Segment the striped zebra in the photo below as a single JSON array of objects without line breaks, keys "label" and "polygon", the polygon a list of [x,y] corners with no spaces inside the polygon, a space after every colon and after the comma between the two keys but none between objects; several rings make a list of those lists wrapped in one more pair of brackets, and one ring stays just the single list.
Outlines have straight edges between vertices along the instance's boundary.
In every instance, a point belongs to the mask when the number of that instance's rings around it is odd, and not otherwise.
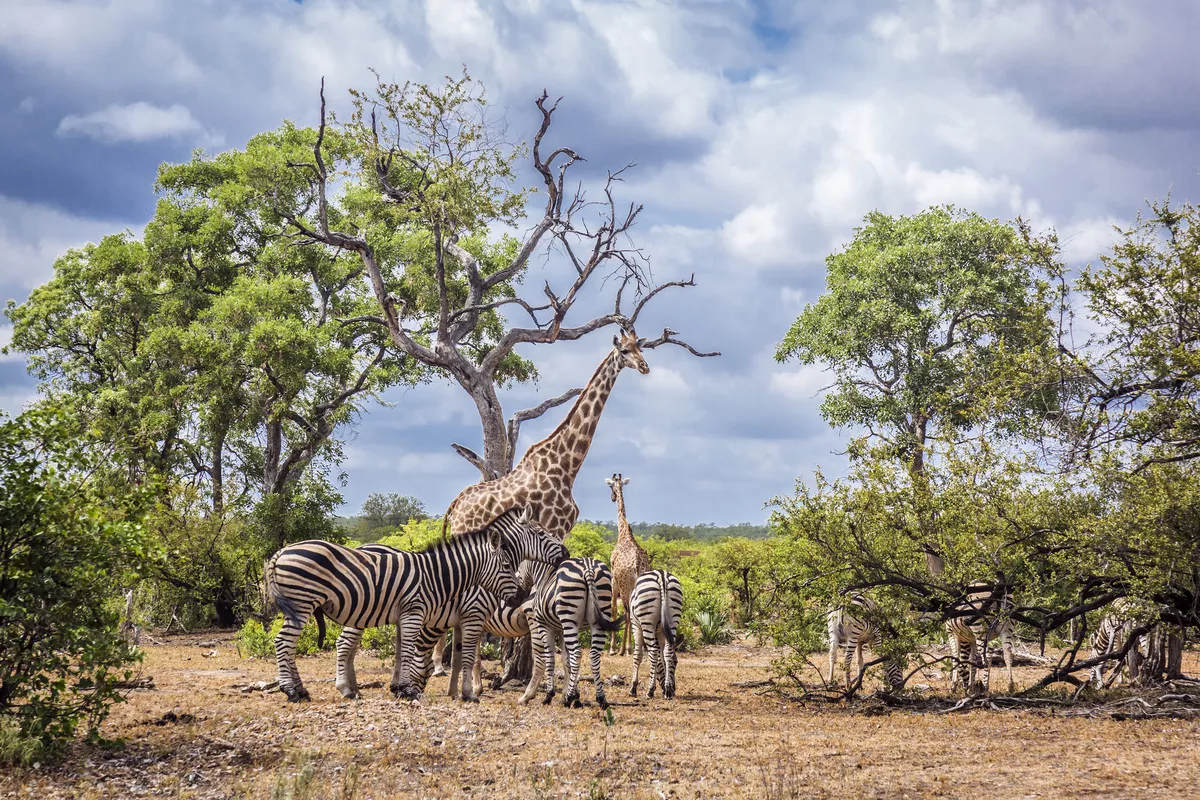
[{"label": "striped zebra", "polygon": [[633,634],[633,672],[630,694],[637,697],[640,666],[645,653],[649,652],[652,674],[647,696],[653,698],[656,685],[661,686],[664,698],[673,699],[675,695],[676,646],[683,601],[682,587],[678,579],[665,570],[658,569],[640,574],[636,580],[630,596],[629,624]]},{"label": "striped zebra", "polygon": [[610,570],[603,562],[590,558],[573,558],[567,560],[538,584],[529,616],[534,660],[533,671],[528,685],[518,703],[527,703],[539,689],[544,678],[548,679],[549,687],[543,703],[552,703],[556,685],[554,665],[556,641],[561,641],[567,666],[563,702],[566,707],[582,707],[578,689],[580,662],[579,631],[587,627],[591,634],[589,656],[597,703],[604,709],[608,706],[600,673],[600,661],[608,633],[620,628],[624,618],[612,619],[610,613],[612,605],[612,579]]},{"label": "striped zebra", "polygon": [[346,697],[358,696],[353,660],[364,628],[396,624],[396,662],[390,687],[393,692],[408,699],[420,696],[429,674],[422,667],[439,629],[444,630],[446,609],[469,588],[477,586],[496,594],[505,602],[519,604],[526,596],[514,577],[517,565],[525,558],[557,563],[568,555],[562,543],[531,521],[523,510],[509,512],[481,531],[471,532],[437,544],[424,553],[412,553],[379,546],[352,548],[323,541],[308,541],[284,547],[265,564],[264,575],[268,595],[284,615],[284,625],[275,641],[280,688],[292,702],[309,698],[295,665],[295,642],[310,615],[316,614],[321,641],[324,637],[325,616],[346,626],[338,640],[338,689]]},{"label": "striped zebra", "polygon": [[[1091,639],[1093,657],[1107,656],[1116,652],[1123,648],[1129,636],[1135,628],[1145,624],[1134,601],[1123,597],[1115,600],[1111,603],[1102,618],[1098,629]],[[1130,648],[1126,655],[1124,666],[1118,663],[1115,667],[1115,674],[1110,677],[1108,683],[1119,681],[1123,670],[1127,671],[1130,683],[1136,683],[1139,677],[1142,658],[1142,649],[1146,648],[1148,637],[1143,635],[1138,643]],[[1105,687],[1104,674],[1105,663],[1101,663],[1093,667],[1092,674],[1094,685],[1098,688]]]},{"label": "striped zebra", "polygon": [[949,637],[954,665],[951,686],[953,692],[961,685],[965,693],[975,686],[977,663],[980,669],[986,668],[990,679],[990,657],[988,653],[988,642],[1000,638],[1007,672],[1009,694],[1014,690],[1012,641],[1014,634],[1010,613],[1014,605],[1008,586],[998,586],[988,582],[976,582],[965,587],[963,597],[950,608],[945,627]]},{"label": "striped zebra", "polygon": [[[847,690],[851,687],[850,667],[856,655],[860,675],[864,668],[863,648],[868,644],[878,658],[882,653],[882,631],[873,617],[878,607],[871,598],[859,592],[851,592],[843,604],[827,612],[827,630],[829,641],[829,678],[831,685],[834,680],[838,649],[844,649],[844,673]],[[889,684],[894,690],[903,685],[903,666],[891,658],[884,663]]]}]

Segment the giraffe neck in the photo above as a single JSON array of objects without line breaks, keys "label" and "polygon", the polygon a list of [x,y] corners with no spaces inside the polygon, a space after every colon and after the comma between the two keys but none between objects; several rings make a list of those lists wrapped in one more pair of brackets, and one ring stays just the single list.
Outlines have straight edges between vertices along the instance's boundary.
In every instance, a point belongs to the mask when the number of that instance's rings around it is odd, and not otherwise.
[{"label": "giraffe neck", "polygon": [[598,421],[621,368],[619,353],[614,350],[600,365],[562,423],[545,439],[531,447],[522,460],[522,465],[529,464],[531,469],[536,469],[537,459],[530,456],[547,454],[562,470],[561,483],[571,486],[588,452]]},{"label": "giraffe neck", "polygon": [[617,486],[616,490],[618,517],[618,543],[627,540],[633,540],[633,534],[627,520],[626,511],[622,487]]}]

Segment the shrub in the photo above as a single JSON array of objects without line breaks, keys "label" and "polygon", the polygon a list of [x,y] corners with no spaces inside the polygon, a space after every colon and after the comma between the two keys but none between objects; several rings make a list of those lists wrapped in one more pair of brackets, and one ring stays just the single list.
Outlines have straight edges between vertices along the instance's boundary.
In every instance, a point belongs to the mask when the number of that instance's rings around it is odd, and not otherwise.
[{"label": "shrub", "polygon": [[[258,620],[249,620],[237,633],[237,646],[240,656],[244,658],[273,658],[275,654],[275,640],[283,626],[283,615],[277,615],[268,631]],[[317,648],[318,630],[315,619],[310,619],[303,628],[297,641],[296,650],[297,655],[310,655],[321,651],[334,649],[336,640],[341,631],[341,626],[328,620],[324,647]]]},{"label": "shrub", "polygon": [[27,734],[15,718],[5,717],[0,717],[0,765],[11,766],[29,766],[39,761],[47,755],[47,749],[41,738]]},{"label": "shrub", "polygon": [[694,617],[697,631],[701,642],[705,645],[713,645],[726,644],[732,641],[733,635],[729,627],[727,617],[715,611],[700,611]]},{"label": "shrub", "polygon": [[371,651],[381,658],[389,658],[395,656],[395,626],[388,625],[365,630],[361,643],[361,647]]},{"label": "shrub", "polygon": [[440,541],[442,537],[442,519],[411,520],[404,525],[396,528],[393,532],[378,539],[377,543],[398,549],[413,552],[422,552]]},{"label": "shrub", "polygon": [[[98,485],[104,455],[72,446],[80,438],[67,414],[45,409],[27,412],[16,419],[0,418],[0,631],[0,719],[4,719],[6,743],[34,738],[48,748],[74,736],[81,722],[92,739],[111,705],[122,700],[112,683],[131,676],[126,668],[141,657],[118,636],[118,604],[105,601],[116,596],[120,585],[148,560],[152,551],[140,525],[144,495],[118,484]],[[23,758],[30,752],[22,745],[12,750],[10,758]]]}]

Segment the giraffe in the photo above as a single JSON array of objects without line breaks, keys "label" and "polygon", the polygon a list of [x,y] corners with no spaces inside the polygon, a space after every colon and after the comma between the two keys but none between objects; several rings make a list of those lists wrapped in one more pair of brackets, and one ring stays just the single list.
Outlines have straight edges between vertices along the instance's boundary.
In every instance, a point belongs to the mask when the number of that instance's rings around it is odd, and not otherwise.
[{"label": "giraffe", "polygon": [[[629,484],[629,479],[623,479],[621,474],[617,473],[604,481],[611,487],[611,500],[617,504],[618,518],[618,538],[611,557],[614,590],[612,615],[615,620],[617,613],[617,602],[619,598],[625,612],[626,622],[621,632],[620,655],[627,655],[630,634],[629,609],[630,597],[638,576],[650,569],[650,557],[637,542],[627,521],[623,490],[623,486]],[[617,654],[617,636],[615,633],[610,641],[609,655]]]},{"label": "giraffe", "polygon": [[[500,478],[466,487],[451,503],[443,519],[443,535],[454,535],[486,527],[491,521],[512,508],[526,507],[533,520],[561,540],[567,536],[577,520],[579,511],[572,495],[573,483],[587,454],[601,413],[622,368],[631,367],[646,375],[650,371],[641,350],[642,342],[631,326],[613,337],[613,348],[600,365],[560,425],[544,439],[532,445],[513,470]],[[441,659],[446,641],[441,639],[434,654],[435,674],[446,674]]]},{"label": "giraffe", "polygon": [[455,534],[480,529],[505,512],[516,507],[527,507],[534,521],[561,539],[565,538],[576,522],[579,512],[572,495],[573,483],[588,451],[599,419],[619,372],[626,367],[633,367],[643,374],[650,372],[641,351],[641,342],[634,331],[622,329],[613,339],[613,349],[605,358],[563,421],[549,436],[532,446],[513,470],[500,478],[466,487],[452,502],[444,518],[443,533]]}]

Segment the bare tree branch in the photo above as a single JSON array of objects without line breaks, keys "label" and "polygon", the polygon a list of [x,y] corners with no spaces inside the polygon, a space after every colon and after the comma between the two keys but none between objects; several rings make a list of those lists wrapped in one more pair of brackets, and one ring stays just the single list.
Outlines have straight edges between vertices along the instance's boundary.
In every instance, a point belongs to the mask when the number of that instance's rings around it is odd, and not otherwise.
[{"label": "bare tree branch", "polygon": [[473,451],[466,447],[457,443],[452,443],[452,448],[461,456],[477,468],[480,472],[484,482],[494,480],[500,477],[497,471],[488,466],[484,460]]},{"label": "bare tree branch", "polygon": [[661,336],[653,340],[644,341],[641,345],[642,349],[654,349],[664,344],[672,344],[682,347],[687,350],[693,355],[699,357],[710,357],[722,355],[719,351],[707,352],[699,352],[687,343],[675,338],[676,331],[666,328]]},{"label": "bare tree branch", "polygon": [[575,387],[556,397],[547,400],[534,407],[516,412],[510,418],[508,423],[509,461],[512,462],[522,423],[539,417],[551,409],[564,404],[582,393],[584,387]]}]

